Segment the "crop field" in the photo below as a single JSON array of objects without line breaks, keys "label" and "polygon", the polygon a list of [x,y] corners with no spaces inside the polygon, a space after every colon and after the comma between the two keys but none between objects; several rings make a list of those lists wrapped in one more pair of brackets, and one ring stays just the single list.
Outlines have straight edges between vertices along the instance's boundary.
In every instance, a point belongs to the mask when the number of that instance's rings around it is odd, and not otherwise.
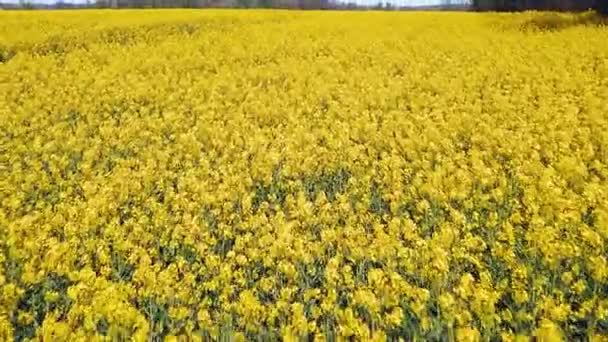
[{"label": "crop field", "polygon": [[0,12],[0,340],[89,341],[245,341],[531,341],[608,341],[608,27],[581,24],[575,15],[552,15],[566,25],[550,30],[533,23],[538,13],[519,14],[185,10]]}]

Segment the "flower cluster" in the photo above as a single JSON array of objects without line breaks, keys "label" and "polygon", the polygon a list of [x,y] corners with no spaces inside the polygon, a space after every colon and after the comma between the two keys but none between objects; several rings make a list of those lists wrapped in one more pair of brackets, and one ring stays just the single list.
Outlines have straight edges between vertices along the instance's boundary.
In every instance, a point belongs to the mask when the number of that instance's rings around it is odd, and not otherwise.
[{"label": "flower cluster", "polygon": [[162,11],[0,12],[0,340],[257,340],[485,340],[527,341],[534,336],[542,341],[608,339],[608,29],[578,26],[550,32],[523,30],[504,24],[532,14],[421,13],[248,11]]}]

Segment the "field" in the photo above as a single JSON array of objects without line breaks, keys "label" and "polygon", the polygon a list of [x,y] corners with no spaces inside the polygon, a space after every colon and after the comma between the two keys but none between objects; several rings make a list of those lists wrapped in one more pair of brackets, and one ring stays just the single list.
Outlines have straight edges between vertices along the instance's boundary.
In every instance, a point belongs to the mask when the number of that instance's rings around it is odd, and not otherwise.
[{"label": "field", "polygon": [[584,24],[572,15],[552,15],[565,25],[553,30],[534,24],[537,13],[518,14],[179,10],[105,11],[0,12],[0,340],[90,341],[113,340],[159,341],[164,340],[298,340],[511,341],[608,340],[608,27]]}]

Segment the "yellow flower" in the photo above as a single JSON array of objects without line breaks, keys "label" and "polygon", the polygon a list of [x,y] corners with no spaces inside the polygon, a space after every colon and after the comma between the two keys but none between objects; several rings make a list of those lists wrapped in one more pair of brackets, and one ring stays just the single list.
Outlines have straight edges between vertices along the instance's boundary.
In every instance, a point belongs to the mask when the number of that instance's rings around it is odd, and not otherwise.
[{"label": "yellow flower", "polygon": [[555,19],[571,28],[546,33],[528,29],[540,13],[485,14],[455,13],[299,13],[275,11],[108,11],[0,12],[0,299],[0,339],[97,341],[107,339],[144,341],[164,336],[169,340],[308,338],[379,340],[404,333],[415,339],[433,336],[438,326],[448,326],[448,339],[486,340],[506,322],[517,328],[518,335],[500,331],[505,341],[559,340],[577,333],[571,319],[606,318],[608,308],[597,287],[608,279],[605,251],[608,238],[607,67],[604,61],[606,28],[585,24],[589,14],[560,14]]},{"label": "yellow flower", "polygon": [[480,341],[481,337],[480,332],[473,328],[460,328],[456,330],[456,340],[459,341],[466,341],[471,342],[476,341]]},{"label": "yellow flower", "polygon": [[391,325],[392,326],[399,326],[402,324],[403,316],[403,312],[401,308],[394,308],[387,317],[387,323]]},{"label": "yellow flower", "polygon": [[535,332],[535,337],[544,342],[545,341],[549,342],[558,341],[563,341],[563,335],[559,327],[554,323],[548,320],[543,320],[539,325],[538,329]]}]

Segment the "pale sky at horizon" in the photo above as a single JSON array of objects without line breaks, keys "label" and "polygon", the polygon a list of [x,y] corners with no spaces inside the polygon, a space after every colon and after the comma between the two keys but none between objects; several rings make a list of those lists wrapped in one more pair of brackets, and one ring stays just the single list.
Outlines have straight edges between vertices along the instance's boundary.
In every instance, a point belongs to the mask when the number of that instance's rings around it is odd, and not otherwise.
[{"label": "pale sky at horizon", "polygon": [[[337,0],[343,2],[354,2],[360,5],[373,5],[379,2],[386,3],[398,4],[402,6],[432,6],[446,4],[467,4],[471,1],[467,0],[400,0]],[[58,2],[58,0],[29,0],[28,2],[32,3],[41,4],[54,4]],[[86,0],[62,0],[62,2],[67,3],[82,4],[86,3]],[[0,3],[14,4],[19,3],[19,0],[0,0]],[[93,2],[95,0],[90,0]]]}]

